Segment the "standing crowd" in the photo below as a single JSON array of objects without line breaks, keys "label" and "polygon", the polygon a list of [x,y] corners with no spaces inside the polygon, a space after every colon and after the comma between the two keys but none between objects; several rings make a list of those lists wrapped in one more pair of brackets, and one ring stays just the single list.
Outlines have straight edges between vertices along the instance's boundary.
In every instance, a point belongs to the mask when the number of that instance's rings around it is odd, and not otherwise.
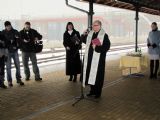
[{"label": "standing crowd", "polygon": [[[106,54],[110,48],[110,41],[108,36],[102,27],[101,21],[97,20],[93,22],[91,31],[86,30],[82,35],[75,29],[72,22],[68,22],[63,37],[63,44],[66,50],[66,73],[69,77],[69,81],[77,82],[77,75],[81,73],[80,79],[82,83],[83,87],[90,84],[90,91],[86,96],[93,96],[97,98],[101,97],[102,90],[104,79],[105,72]],[[35,74],[35,81],[41,81],[42,79],[40,75],[39,69],[37,65],[36,50],[36,43],[42,39],[42,35],[35,30],[31,28],[30,22],[26,22],[23,29],[19,32],[12,27],[11,22],[7,21],[4,23],[5,29],[0,32],[0,88],[6,88],[8,87],[4,84],[5,66],[6,65],[7,76],[8,86],[13,87],[11,67],[12,69],[12,58],[16,69],[16,75],[17,84],[22,85],[23,87],[24,83],[21,78],[20,62],[19,59],[18,49],[22,50],[22,60],[24,68],[25,78],[26,81],[30,80],[30,75],[29,60],[31,60],[34,74]],[[150,59],[150,79],[156,79],[159,67],[160,45],[160,32],[158,29],[157,23],[153,22],[151,26],[152,30],[149,34],[147,41],[148,51]],[[81,48],[82,53],[82,43],[86,44],[85,50],[84,54],[83,59],[79,52]]]},{"label": "standing crowd", "polygon": [[[104,81],[105,70],[106,56],[107,51],[110,49],[110,41],[108,36],[104,30],[103,30],[101,21],[97,20],[95,21],[94,21],[92,26],[93,30],[89,31],[87,30],[80,36],[79,32],[75,29],[73,23],[69,22],[68,23],[66,27],[66,30],[63,37],[63,44],[66,50],[66,75],[70,75],[69,80],[70,81],[76,82],[77,78],[77,74],[81,74],[80,79],[84,88],[86,85],[90,85],[90,92],[86,95],[89,97],[101,98],[102,89]],[[83,60],[80,60],[80,55],[79,50],[82,49],[82,43],[86,44]],[[83,61],[83,64],[80,62]]]},{"label": "standing crowd", "polygon": [[35,80],[37,81],[41,81],[42,79],[40,76],[39,69],[37,65],[36,50],[36,42],[41,40],[42,39],[42,35],[35,30],[31,28],[31,26],[30,22],[25,22],[24,27],[21,31],[18,32],[17,30],[13,28],[11,23],[10,21],[6,21],[4,24],[5,28],[4,30],[0,31],[0,87],[4,89],[8,87],[4,84],[5,74],[5,64],[6,66],[7,76],[8,86],[11,87],[13,86],[12,78],[12,74],[11,70],[12,66],[12,59],[13,61],[16,69],[16,73],[15,76],[18,84],[22,86],[24,85],[24,82],[22,80],[20,67],[20,63],[18,50],[19,48],[22,52],[22,60],[24,68],[25,78],[26,81],[30,80],[30,73],[29,64],[29,60],[31,60],[34,74],[35,74]]},{"label": "standing crowd", "polygon": [[[90,85],[90,92],[86,95],[89,96],[95,96],[93,97],[98,98],[101,96],[104,79],[105,71],[106,54],[107,52],[110,48],[110,41],[108,36],[104,30],[103,30],[101,21],[97,20],[95,22],[94,20],[92,27],[93,29],[90,31],[87,30],[80,36],[79,32],[75,30],[73,23],[69,22],[68,23],[66,27],[66,30],[64,34],[63,41],[64,46],[66,49],[66,75],[70,75],[69,81],[71,81],[76,82],[77,78],[77,74],[81,74],[80,79],[84,88],[85,85]],[[160,49],[160,32],[158,29],[157,23],[153,22],[151,25],[151,30],[148,37],[147,42],[148,50],[150,61],[150,79],[157,79],[158,70],[159,70]],[[83,43],[86,44],[84,55],[82,60],[80,60],[80,54],[78,50],[82,48],[81,44]],[[81,66],[81,61],[83,61],[83,63]]]}]

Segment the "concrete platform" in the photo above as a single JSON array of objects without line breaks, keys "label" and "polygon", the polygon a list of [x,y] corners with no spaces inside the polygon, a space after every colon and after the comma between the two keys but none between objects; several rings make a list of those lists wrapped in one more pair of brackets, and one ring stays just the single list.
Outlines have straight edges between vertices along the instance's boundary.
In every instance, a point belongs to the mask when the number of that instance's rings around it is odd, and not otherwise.
[{"label": "concrete platform", "polygon": [[[119,64],[118,60],[107,61],[106,70],[105,82],[103,90],[102,98],[94,102],[86,100],[83,100],[73,107],[72,104],[74,101],[74,97],[80,95],[80,82],[75,83],[69,82],[63,70],[46,73],[44,73],[42,77],[45,79],[41,82],[36,82],[33,80],[26,82],[24,87],[21,87],[15,84],[13,88],[9,88],[5,90],[0,89],[0,120],[160,120],[160,79],[156,80],[149,80],[148,78],[147,71],[144,71],[145,77],[141,78],[130,78],[121,76],[121,71],[119,68]],[[86,94],[88,90],[88,87],[84,90]]]}]

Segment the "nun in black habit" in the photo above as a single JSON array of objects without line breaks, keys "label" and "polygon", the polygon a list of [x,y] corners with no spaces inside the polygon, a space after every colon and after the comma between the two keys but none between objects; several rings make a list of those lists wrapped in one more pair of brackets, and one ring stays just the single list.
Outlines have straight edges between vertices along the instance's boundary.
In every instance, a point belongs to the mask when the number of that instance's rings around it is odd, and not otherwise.
[{"label": "nun in black habit", "polygon": [[[79,32],[75,30],[72,22],[68,22],[66,28],[66,30],[63,36],[63,44],[66,50],[66,75],[69,75],[70,76],[69,81],[71,81],[76,82],[77,78],[77,74],[80,74],[81,70],[81,62],[80,58],[79,49],[81,49],[80,36]],[[73,77],[74,75],[74,79]]]}]

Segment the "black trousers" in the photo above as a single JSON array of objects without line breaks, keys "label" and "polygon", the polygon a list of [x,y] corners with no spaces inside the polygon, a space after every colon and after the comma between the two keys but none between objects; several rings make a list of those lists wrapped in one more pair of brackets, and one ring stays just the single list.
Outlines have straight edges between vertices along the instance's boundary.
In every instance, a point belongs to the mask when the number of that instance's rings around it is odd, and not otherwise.
[{"label": "black trousers", "polygon": [[157,74],[159,67],[159,60],[150,60],[150,76],[155,76],[156,78]]},{"label": "black trousers", "polygon": [[0,57],[0,84],[4,83],[4,79],[5,71],[5,57],[3,56],[4,57]]}]

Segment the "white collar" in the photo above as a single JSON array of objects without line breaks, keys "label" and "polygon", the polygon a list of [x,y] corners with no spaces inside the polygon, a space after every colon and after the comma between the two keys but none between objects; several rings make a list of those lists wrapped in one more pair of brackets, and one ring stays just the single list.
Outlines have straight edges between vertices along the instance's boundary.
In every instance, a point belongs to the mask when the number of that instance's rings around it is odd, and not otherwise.
[{"label": "white collar", "polygon": [[67,32],[70,34],[71,35],[73,31],[74,30],[71,30]]}]

